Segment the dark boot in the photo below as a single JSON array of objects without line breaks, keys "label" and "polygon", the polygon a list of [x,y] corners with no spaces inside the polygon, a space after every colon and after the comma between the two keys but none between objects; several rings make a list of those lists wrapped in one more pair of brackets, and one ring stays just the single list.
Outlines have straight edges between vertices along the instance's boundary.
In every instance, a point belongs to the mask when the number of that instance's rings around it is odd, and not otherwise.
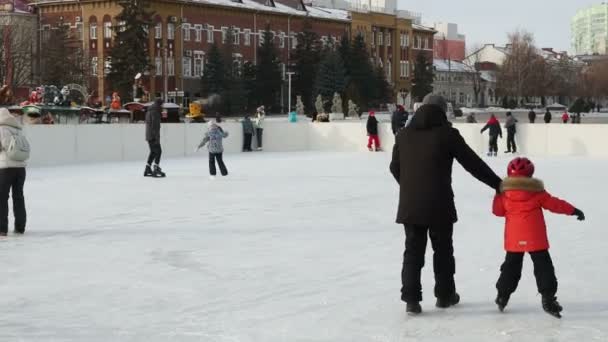
[{"label": "dark boot", "polygon": [[144,173],[144,177],[153,177],[154,175],[154,174],[150,165],[146,165]]},{"label": "dark boot", "polygon": [[436,302],[436,307],[439,308],[448,308],[455,305],[459,303],[460,299],[459,293],[455,293],[450,296],[451,297],[443,298],[438,298]]},{"label": "dark boot", "polygon": [[166,177],[166,175],[158,165],[154,165],[154,169],[153,174],[154,177],[162,178]]},{"label": "dark boot", "polygon": [[543,296],[542,299],[542,306],[544,311],[553,316],[557,318],[561,318],[561,314],[560,314],[563,309],[562,307],[557,300],[557,298],[553,296]]},{"label": "dark boot", "polygon": [[504,312],[504,310],[507,305],[510,298],[509,296],[499,295],[501,294],[499,294],[496,299],[495,302],[501,312]]},{"label": "dark boot", "polygon": [[420,302],[410,302],[406,303],[406,313],[409,315],[417,315],[421,313],[422,311],[422,309],[419,303]]}]

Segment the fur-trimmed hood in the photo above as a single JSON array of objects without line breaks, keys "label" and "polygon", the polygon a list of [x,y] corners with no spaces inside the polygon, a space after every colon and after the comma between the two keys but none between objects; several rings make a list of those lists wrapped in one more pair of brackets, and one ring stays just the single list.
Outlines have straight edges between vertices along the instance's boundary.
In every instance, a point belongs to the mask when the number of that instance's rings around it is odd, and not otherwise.
[{"label": "fur-trimmed hood", "polygon": [[512,200],[517,201],[524,201],[537,194],[545,191],[544,185],[542,181],[538,179],[534,178],[522,177],[508,177],[503,180],[500,188],[501,192],[505,194],[505,196]]}]

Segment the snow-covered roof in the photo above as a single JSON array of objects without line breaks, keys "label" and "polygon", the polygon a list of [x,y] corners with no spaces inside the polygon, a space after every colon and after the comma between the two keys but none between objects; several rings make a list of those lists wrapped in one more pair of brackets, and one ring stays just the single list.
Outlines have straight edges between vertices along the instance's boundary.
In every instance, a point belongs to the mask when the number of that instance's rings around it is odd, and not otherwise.
[{"label": "snow-covered roof", "polygon": [[[282,14],[296,16],[309,17],[328,20],[343,21],[350,21],[349,11],[337,9],[330,9],[307,5],[306,7],[307,11],[300,10],[278,2],[274,2],[274,7],[252,0],[243,0],[239,1],[227,0],[177,0],[184,3],[198,3],[224,7],[235,8],[265,12]],[[32,6],[61,3],[70,3],[81,2],[78,0],[44,0],[32,3]]]},{"label": "snow-covered roof", "polygon": [[425,26],[417,24],[412,24],[412,28],[415,30],[423,31],[434,32],[434,33],[437,32],[436,30],[430,27]]},{"label": "snow-covered roof", "polygon": [[433,63],[435,70],[442,72],[449,72],[447,71],[454,72],[472,72],[473,70],[471,67],[461,62],[455,61],[450,61],[442,59],[434,59]]}]

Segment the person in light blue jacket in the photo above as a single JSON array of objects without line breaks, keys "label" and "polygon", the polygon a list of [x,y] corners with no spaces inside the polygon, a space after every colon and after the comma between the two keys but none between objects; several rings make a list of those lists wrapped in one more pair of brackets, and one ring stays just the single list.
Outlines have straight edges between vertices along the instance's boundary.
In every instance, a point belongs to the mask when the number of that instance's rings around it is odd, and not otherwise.
[{"label": "person in light blue jacket", "polygon": [[205,134],[203,139],[197,148],[197,151],[208,143],[209,157],[209,170],[212,180],[216,175],[216,160],[222,176],[228,176],[228,171],[223,160],[223,154],[224,150],[223,145],[223,139],[228,137],[228,133],[223,130],[216,121],[209,121],[209,130]]}]

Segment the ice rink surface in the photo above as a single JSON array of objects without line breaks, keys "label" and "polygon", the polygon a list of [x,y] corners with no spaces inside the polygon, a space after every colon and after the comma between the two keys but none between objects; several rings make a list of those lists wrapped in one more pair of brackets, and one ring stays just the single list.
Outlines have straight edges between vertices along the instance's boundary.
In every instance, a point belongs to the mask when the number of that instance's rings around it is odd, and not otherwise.
[{"label": "ice rink surface", "polygon": [[[557,295],[564,308],[562,321],[543,313],[528,256],[520,286],[503,315],[496,310],[494,286],[503,257],[503,221],[490,215],[493,192],[455,166],[454,185],[460,220],[455,227],[456,278],[462,304],[446,311],[434,308],[431,246],[422,278],[426,296],[421,317],[407,317],[399,292],[404,237],[403,228],[394,223],[398,188],[388,171],[389,153],[303,153],[284,154],[256,153],[224,156],[231,176],[209,181],[206,154],[194,159],[163,161],[168,179],[142,178],[144,162],[29,169],[26,193],[29,218],[27,236],[10,236],[0,241],[0,341],[77,341],[95,342],[128,341],[292,342],[513,341],[608,341],[608,237],[606,204],[608,161],[567,158],[535,160],[538,174],[552,194],[568,200],[585,211],[588,220],[581,224],[572,217],[548,215],[549,235],[560,288]],[[489,163],[502,176],[508,159],[500,156]]]}]

